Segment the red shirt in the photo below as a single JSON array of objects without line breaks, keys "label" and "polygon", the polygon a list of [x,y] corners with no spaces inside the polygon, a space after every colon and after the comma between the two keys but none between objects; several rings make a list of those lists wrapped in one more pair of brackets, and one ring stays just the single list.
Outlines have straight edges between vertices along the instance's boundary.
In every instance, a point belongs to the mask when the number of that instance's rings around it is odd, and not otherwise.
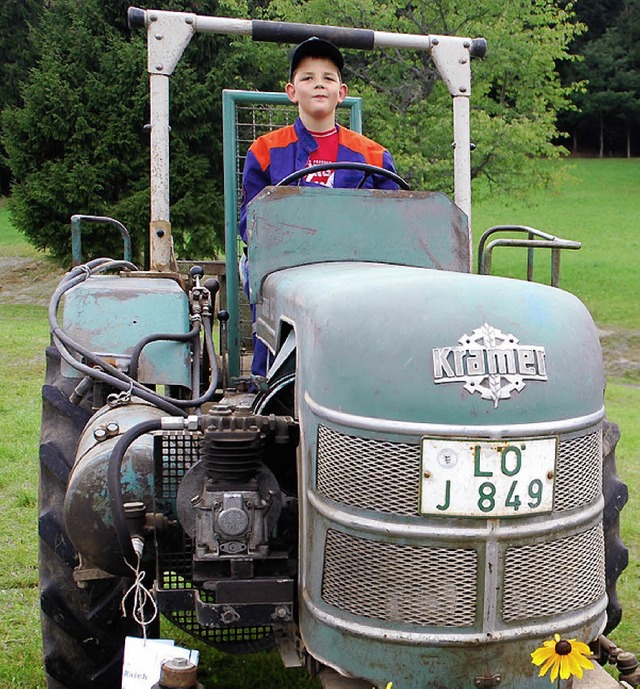
[{"label": "red shirt", "polygon": [[[334,126],[331,130],[324,132],[309,132],[318,144],[318,148],[309,155],[307,167],[320,164],[336,162],[338,153],[338,136],[337,127]],[[320,184],[329,187],[334,187],[334,178],[335,172],[332,170],[326,170],[308,175],[304,178],[305,182]]]}]

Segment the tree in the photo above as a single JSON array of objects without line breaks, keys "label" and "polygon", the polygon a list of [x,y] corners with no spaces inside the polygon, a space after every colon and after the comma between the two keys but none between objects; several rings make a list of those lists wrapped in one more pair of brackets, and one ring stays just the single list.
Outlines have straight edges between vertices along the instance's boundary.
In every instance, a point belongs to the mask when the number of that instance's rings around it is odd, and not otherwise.
[{"label": "tree", "polygon": [[[13,188],[13,215],[18,226],[35,246],[49,249],[56,257],[67,261],[70,251],[68,223],[71,213],[111,215],[123,221],[131,230],[138,261],[147,246],[149,141],[143,127],[149,117],[144,33],[130,34],[124,23],[126,3],[122,0],[106,3],[96,0],[49,0],[32,40],[39,60],[22,87],[22,102],[3,111],[3,135],[15,181]],[[569,8],[560,7],[559,0],[476,0],[472,3],[449,0],[393,0],[383,5],[371,0],[353,3],[348,0],[207,0],[192,2],[148,0],[144,6],[222,15],[338,24],[412,33],[487,35],[490,52],[486,60],[474,63],[472,135],[477,147],[472,157],[474,177],[483,177],[492,189],[514,191],[547,181],[546,170],[532,164],[535,157],[559,155],[551,141],[555,134],[555,113],[566,101],[570,88],[559,85],[555,62],[568,56],[567,45],[578,30]],[[171,150],[171,215],[177,255],[182,258],[211,256],[222,243],[223,224],[221,106],[221,88],[280,89],[286,80],[287,48],[223,36],[198,36],[191,42],[171,81],[172,115]],[[426,53],[386,51],[350,55],[350,79],[356,93],[365,97],[365,131],[390,147],[401,172],[418,188],[451,190],[451,102]],[[87,255],[119,254],[119,238],[106,236],[102,226],[82,238]]]},{"label": "tree", "polygon": [[[11,206],[14,221],[35,247],[49,250],[59,261],[68,262],[70,254],[69,217],[74,213],[110,215],[124,222],[131,232],[137,261],[141,261],[147,245],[149,210],[149,138],[143,126],[148,122],[148,82],[144,31],[131,33],[126,26],[126,2],[104,3],[99,0],[52,0],[43,12],[42,21],[32,35],[39,60],[23,87],[23,104],[5,109],[3,116],[3,136],[15,181]],[[199,36],[188,48],[171,81],[172,119],[171,196],[174,239],[178,257],[211,257],[222,244],[223,228],[221,106],[220,89],[244,84],[230,75],[233,70],[246,71],[246,48],[232,50],[226,37]],[[82,238],[85,256],[121,254],[120,237],[106,232],[104,226],[87,226]],[[152,7],[216,13],[215,1],[196,5],[150,1]],[[262,83],[254,70],[254,83]]]},{"label": "tree", "polygon": [[601,158],[607,152],[624,152],[630,158],[633,148],[632,133],[640,123],[640,11],[640,0],[581,0],[576,7],[577,13],[588,27],[588,31],[573,45],[583,59],[572,64],[565,74],[565,78],[582,83],[582,88],[574,93],[572,109],[562,114],[562,127],[573,135],[573,152],[588,149],[596,150]]},{"label": "tree", "polygon": [[628,158],[631,156],[631,131],[640,120],[640,78],[639,65],[634,65],[631,53],[623,43],[623,33],[616,27],[611,27],[599,38],[588,43],[584,49],[584,62],[582,66],[585,75],[589,75],[587,90],[575,97],[583,118],[582,126],[589,125],[598,131],[598,155],[603,158],[607,144],[607,132],[611,139],[608,143],[617,147],[621,145],[613,137],[620,131],[624,132],[624,146]]},{"label": "tree", "polygon": [[[42,8],[42,0],[0,0],[0,60],[0,112],[5,106],[18,105],[21,101],[20,86],[35,61],[35,52],[31,44],[29,35],[30,27],[37,25]],[[10,181],[10,171],[4,148],[0,142],[0,196],[8,193]]]},{"label": "tree", "polygon": [[[556,65],[558,60],[571,59],[567,46],[581,28],[574,20],[571,6],[555,0],[516,0],[507,4],[496,0],[477,0],[473,3],[450,0],[392,0],[383,6],[373,0],[364,0],[356,5],[348,0],[311,0],[301,3],[290,0],[273,0],[269,11],[283,19],[371,28],[409,33],[486,36],[489,49],[486,60],[474,61],[472,69],[472,138],[477,147],[472,156],[473,176],[485,178],[490,189],[515,192],[548,182],[549,169],[534,165],[535,157],[557,157],[563,151],[551,143],[558,133],[555,124],[556,113],[567,103],[573,87],[560,84]],[[365,96],[365,121],[368,133],[391,148],[399,168],[417,187],[451,191],[451,100],[438,76],[428,54],[386,50],[348,56],[347,79],[357,93]]]}]

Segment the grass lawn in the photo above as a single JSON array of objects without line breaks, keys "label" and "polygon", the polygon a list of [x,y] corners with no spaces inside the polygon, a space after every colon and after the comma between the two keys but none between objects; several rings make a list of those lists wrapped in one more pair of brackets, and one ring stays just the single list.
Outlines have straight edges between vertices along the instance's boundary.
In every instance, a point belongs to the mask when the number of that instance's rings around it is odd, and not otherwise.
[{"label": "grass lawn", "polygon": [[[640,271],[637,266],[640,255],[640,159],[620,160],[572,159],[559,162],[565,174],[565,181],[558,193],[538,192],[517,205],[502,196],[485,201],[473,208],[473,223],[476,240],[490,226],[505,224],[529,225],[563,238],[582,242],[580,251],[564,251],[561,260],[561,287],[576,294],[589,308],[596,322],[601,328],[615,327],[640,330]],[[523,249],[496,249],[493,263],[497,273],[518,269],[517,276],[525,276],[525,254]],[[541,281],[548,273],[549,251],[544,250],[536,261]]]},{"label": "grass lawn", "polygon": [[[564,254],[561,286],[578,294],[592,311],[600,328],[625,337],[627,364],[620,375],[610,375],[606,395],[609,418],[621,425],[622,435],[618,450],[618,472],[630,486],[631,499],[622,516],[623,539],[631,552],[631,564],[618,582],[626,617],[611,638],[629,651],[640,652],[640,599],[640,515],[636,487],[640,485],[640,420],[640,376],[634,372],[640,369],[640,310],[639,306],[640,280],[636,266],[640,257],[640,237],[636,226],[640,213],[640,160],[581,160],[560,162],[568,177],[559,192],[533,195],[526,204],[516,207],[500,197],[483,202],[474,209],[475,235],[490,225],[512,223],[532,225],[549,232],[583,242],[583,250]],[[37,489],[40,388],[43,378],[43,351],[49,339],[45,308],[0,289],[0,350],[4,354],[0,374],[0,494],[3,506],[0,516],[0,645],[0,685],[20,689],[44,688],[39,634],[37,579]],[[203,647],[201,682],[205,687],[221,689],[279,689],[310,686],[302,672],[283,673],[275,654],[262,658],[224,656]],[[44,261],[36,251],[28,247],[9,222],[6,204],[0,200],[0,266],[25,258]],[[504,250],[493,259],[497,272],[524,274],[524,256]],[[189,636],[178,636],[179,644],[194,645]],[[546,267],[546,255],[540,265]]]}]

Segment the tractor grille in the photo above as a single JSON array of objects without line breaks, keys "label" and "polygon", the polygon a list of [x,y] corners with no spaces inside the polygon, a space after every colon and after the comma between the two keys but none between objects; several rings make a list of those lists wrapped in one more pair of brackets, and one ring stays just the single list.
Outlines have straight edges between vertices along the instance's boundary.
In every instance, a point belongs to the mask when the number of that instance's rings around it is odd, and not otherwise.
[{"label": "tractor grille", "polygon": [[[394,442],[348,435],[320,425],[318,429],[317,491],[326,497],[346,505],[379,512],[411,516],[418,516],[420,457],[420,445]],[[602,437],[600,429],[571,439],[560,438],[556,471],[555,511],[563,511],[592,502],[601,493],[602,479]]]},{"label": "tractor grille", "polygon": [[[177,432],[155,435],[155,496],[156,510],[177,519],[175,504],[178,487],[186,472],[199,458],[199,445],[202,434]],[[230,653],[256,652],[271,647],[274,643],[271,627],[212,628],[201,625],[190,602],[190,598],[186,595],[184,608],[180,609],[161,609],[162,614],[179,628],[207,643]],[[159,549],[157,557],[159,601],[163,591],[176,592],[182,591],[189,592],[192,588],[192,559],[193,547],[191,539],[180,529],[180,537],[171,552]]]},{"label": "tractor grille", "polygon": [[505,555],[504,574],[504,594],[502,616],[506,622],[556,615],[584,608],[605,595],[605,571],[603,531],[600,525],[582,533],[548,543],[508,548]]},{"label": "tractor grille", "polygon": [[471,549],[453,549],[391,544],[358,538],[330,529],[327,534],[322,587],[322,598],[326,603],[356,615],[411,625],[447,627],[468,627],[474,625],[476,616],[477,552]]},{"label": "tractor grille", "polygon": [[327,497],[347,505],[380,512],[407,515],[417,515],[420,475],[420,446],[346,435],[321,425],[318,430],[317,491]]},{"label": "tractor grille", "polygon": [[558,511],[568,510],[580,505],[588,504],[597,498],[602,492],[602,434],[600,430],[585,435],[561,441],[559,447],[556,475],[554,508]]}]

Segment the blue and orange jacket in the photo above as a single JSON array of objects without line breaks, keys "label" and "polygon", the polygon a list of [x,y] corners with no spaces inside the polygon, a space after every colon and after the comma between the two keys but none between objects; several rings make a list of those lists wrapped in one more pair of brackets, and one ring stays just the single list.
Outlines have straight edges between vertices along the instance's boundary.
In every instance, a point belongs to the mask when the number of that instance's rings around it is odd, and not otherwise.
[{"label": "blue and orange jacket", "polygon": [[[261,136],[249,148],[244,166],[239,231],[243,241],[247,242],[246,231],[246,206],[266,186],[275,185],[290,174],[306,167],[310,156],[318,147],[317,143],[299,118],[293,124]],[[370,164],[396,172],[391,154],[379,144],[357,133],[338,125],[338,147],[337,162],[360,162]],[[334,188],[357,188],[365,173],[356,170],[335,170]],[[362,188],[397,189],[397,185],[386,177],[371,175],[365,181]],[[298,182],[302,186],[320,186],[302,179]]]}]

